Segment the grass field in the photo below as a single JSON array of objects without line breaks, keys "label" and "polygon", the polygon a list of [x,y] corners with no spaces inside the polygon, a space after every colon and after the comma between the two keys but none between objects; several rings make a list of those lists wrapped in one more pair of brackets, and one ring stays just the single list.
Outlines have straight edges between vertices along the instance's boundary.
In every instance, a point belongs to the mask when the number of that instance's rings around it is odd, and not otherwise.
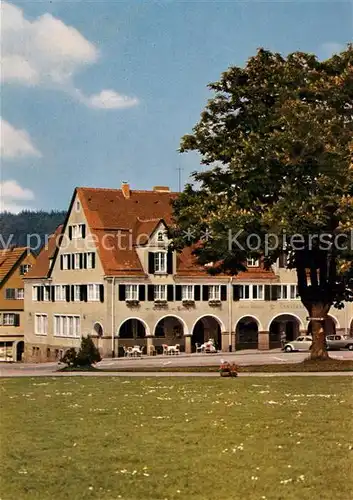
[{"label": "grass field", "polygon": [[22,378],[1,380],[1,500],[28,499],[161,500],[165,499],[196,500],[351,500],[353,488],[353,417],[352,379],[348,377],[306,377],[214,379],[198,378],[122,378],[70,377],[66,378]]}]

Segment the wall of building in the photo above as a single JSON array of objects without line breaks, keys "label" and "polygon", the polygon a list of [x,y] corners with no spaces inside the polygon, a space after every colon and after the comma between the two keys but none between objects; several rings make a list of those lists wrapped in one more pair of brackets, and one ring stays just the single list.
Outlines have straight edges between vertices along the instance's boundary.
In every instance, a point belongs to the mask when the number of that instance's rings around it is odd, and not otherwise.
[{"label": "wall of building", "polygon": [[[25,339],[25,360],[30,361],[43,361],[55,359],[58,355],[58,351],[73,347],[79,348],[81,338],[60,337],[54,335],[54,315],[75,315],[80,317],[81,335],[85,336],[90,335],[98,337],[95,327],[99,323],[102,327],[104,336],[107,331],[108,318],[107,307],[108,300],[107,282],[104,278],[104,272],[97,253],[96,253],[94,269],[76,269],[65,270],[60,268],[60,256],[67,253],[95,251],[88,225],[82,207],[79,211],[75,210],[75,200],[67,225],[64,242],[58,253],[50,279],[27,279],[25,285],[25,320],[26,324]],[[81,285],[90,284],[104,284],[104,302],[96,301],[83,302],[65,301],[34,301],[32,297],[33,286],[40,285]],[[35,314],[48,314],[48,330],[46,335],[37,335],[35,329]],[[81,223],[86,225],[86,237],[70,240],[68,236],[68,226]],[[105,340],[100,339],[100,343],[105,342]]]},{"label": "wall of building", "polygon": [[[121,354],[122,345],[127,347],[137,344],[144,345],[146,350],[152,345],[159,348],[163,343],[180,344],[182,350],[190,352],[195,348],[195,344],[213,338],[217,341],[218,347],[225,351],[248,347],[263,349],[279,346],[281,333],[287,329],[287,323],[291,323],[291,334],[297,336],[308,328],[307,312],[299,300],[234,300],[232,284],[270,284],[271,280],[246,280],[242,281],[219,277],[195,278],[175,276],[177,256],[173,255],[173,274],[148,274],[148,252],[166,249],[168,241],[163,245],[157,238],[158,228],[149,243],[149,248],[141,247],[137,249],[140,260],[144,267],[147,276],[128,278],[104,277],[104,272],[97,253],[95,269],[65,270],[60,269],[60,255],[80,251],[93,251],[89,229],[82,210],[75,211],[75,202],[67,225],[82,223],[86,224],[86,239],[65,240],[65,247],[60,249],[50,280],[26,280],[25,290],[26,332],[26,361],[41,361],[57,359],[61,352],[70,347],[79,347],[80,339],[54,336],[54,314],[79,315],[81,323],[81,335],[92,335],[103,356],[109,356]],[[174,300],[161,305],[148,300],[148,285],[169,285],[196,284],[200,285],[217,284],[227,287],[227,299],[213,306],[206,300],[196,300],[193,304],[185,305],[174,296]],[[38,302],[32,300],[32,289],[33,285],[83,284],[104,283],[104,302],[50,302]],[[145,300],[141,300],[136,304],[130,304],[119,297],[119,286],[130,284],[145,284]],[[353,304],[348,304],[343,310],[331,309],[337,331],[348,332],[353,316]],[[296,275],[294,271],[276,268],[276,279],[271,283],[282,284],[296,284]],[[38,335],[35,331],[35,314],[48,314],[48,330],[46,335]],[[250,325],[255,325],[256,332],[249,332],[250,341],[240,342],[239,329],[245,318],[251,318]],[[132,332],[132,338],[121,338],[121,332],[125,329]],[[157,328],[163,320],[165,336],[156,336],[162,330]],[[137,327],[137,319],[142,326],[144,337],[139,336],[142,330]],[[130,325],[126,329],[126,322],[131,320]],[[270,325],[275,321],[276,325]]]},{"label": "wall of building", "polygon": [[[21,355],[24,338],[25,324],[24,299],[6,299],[6,289],[24,289],[24,283],[23,277],[20,273],[20,266],[26,264],[32,266],[35,264],[35,257],[32,253],[28,252],[18,262],[12,271],[7,280],[3,282],[0,288],[0,360],[15,361]],[[19,321],[17,326],[4,325],[4,314],[15,314],[19,316]]]}]

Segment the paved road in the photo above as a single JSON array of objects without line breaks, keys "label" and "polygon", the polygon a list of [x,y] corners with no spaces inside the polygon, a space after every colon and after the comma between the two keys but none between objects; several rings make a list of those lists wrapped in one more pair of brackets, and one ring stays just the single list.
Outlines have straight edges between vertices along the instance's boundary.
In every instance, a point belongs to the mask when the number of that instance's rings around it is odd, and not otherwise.
[{"label": "paved road", "polygon": [[[126,359],[127,358],[111,359],[103,360],[98,366],[102,368],[115,370],[129,367],[138,368],[153,368],[168,367],[172,373],[174,367],[202,366],[219,365],[222,359],[241,365],[277,364],[288,363],[297,363],[303,361],[308,355],[308,353],[284,353],[279,350],[265,351],[267,352],[251,351],[243,351],[235,353],[199,354],[172,356],[161,356]],[[57,373],[57,370],[60,366],[56,363],[45,363],[41,364],[25,363],[0,363],[0,377],[37,376],[78,376],[82,375],[89,376],[95,375],[102,376],[143,376],[153,376],[157,374],[160,376],[171,376],[171,372],[113,373],[87,372],[81,373],[77,372],[70,374]],[[353,360],[353,353],[346,351],[340,351],[336,352],[331,352],[330,357],[338,359],[349,359]],[[305,376],[308,374],[302,373],[289,373],[293,376]],[[261,376],[277,376],[286,374],[282,373],[280,374],[261,374]],[[191,373],[187,376],[204,376],[205,374]],[[217,373],[209,373],[205,376],[219,376]],[[242,376],[258,376],[258,374],[242,374]],[[309,374],[307,375],[321,376],[326,374]],[[184,376],[176,371],[175,376]],[[340,372],[336,372],[329,375],[340,375]],[[343,375],[349,374],[344,371]]]},{"label": "paved road", "polygon": [[[199,354],[172,356],[161,356],[137,358],[130,358],[108,359],[104,360],[99,364],[101,367],[113,369],[132,367],[156,368],[163,367],[169,367],[172,371],[173,367],[202,366],[219,365],[222,359],[230,362],[234,362],[239,365],[257,365],[268,364],[299,363],[309,356],[309,352],[297,353],[285,353],[280,350],[265,351],[267,352],[251,351],[244,351],[233,353]],[[331,352],[330,357],[338,359],[348,359],[353,360],[353,353],[348,351],[339,351],[335,352]]]}]

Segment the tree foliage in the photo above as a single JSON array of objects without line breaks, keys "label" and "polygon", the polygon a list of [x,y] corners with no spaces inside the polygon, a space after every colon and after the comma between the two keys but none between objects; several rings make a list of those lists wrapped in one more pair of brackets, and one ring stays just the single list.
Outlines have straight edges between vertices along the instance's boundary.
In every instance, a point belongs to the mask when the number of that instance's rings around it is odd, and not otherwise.
[{"label": "tree foliage", "polygon": [[[46,238],[54,232],[58,226],[65,221],[66,211],[53,211],[49,212],[43,211],[31,211],[27,210],[16,214],[5,212],[0,213],[0,233],[1,237],[0,244],[0,248],[11,245],[14,246],[27,246],[29,242],[38,247],[38,251],[42,245],[46,243]],[[37,246],[37,238],[33,237],[28,241],[29,235],[38,235],[39,243]]]},{"label": "tree foliage", "polygon": [[78,367],[83,368],[88,368],[102,360],[98,348],[94,344],[93,340],[89,337],[83,337],[81,341],[81,345],[78,353],[75,348],[69,348],[64,355],[61,361],[66,364],[70,368],[74,368]]},{"label": "tree foliage", "polygon": [[[288,266],[296,269],[300,296],[311,317],[325,317],[332,305],[342,307],[345,300],[352,300],[353,256],[351,241],[353,222],[353,45],[348,45],[346,50],[325,61],[320,61],[312,54],[297,52],[284,56],[260,48],[255,56],[250,58],[244,68],[230,67],[218,81],[209,85],[214,94],[208,103],[192,133],[183,137],[180,152],[195,150],[201,154],[202,162],[206,167],[203,171],[193,173],[193,183],[188,184],[174,205],[175,219],[175,232],[174,245],[178,248],[195,243],[207,229],[211,236],[198,243],[195,252],[201,264],[212,262],[211,272],[236,273],[243,269],[246,258],[254,254],[265,255],[265,265],[270,266],[284,250],[288,256]],[[314,343],[313,357],[325,357],[323,322],[313,322]],[[194,241],[185,239],[185,231],[196,236]]]}]

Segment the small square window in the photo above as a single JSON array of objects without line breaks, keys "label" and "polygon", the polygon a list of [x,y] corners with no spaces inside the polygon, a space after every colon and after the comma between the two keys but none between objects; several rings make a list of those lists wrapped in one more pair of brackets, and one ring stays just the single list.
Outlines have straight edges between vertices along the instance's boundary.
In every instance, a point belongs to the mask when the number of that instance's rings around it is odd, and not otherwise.
[{"label": "small square window", "polygon": [[259,265],[259,259],[253,258],[248,258],[247,261],[247,267],[258,267]]}]

